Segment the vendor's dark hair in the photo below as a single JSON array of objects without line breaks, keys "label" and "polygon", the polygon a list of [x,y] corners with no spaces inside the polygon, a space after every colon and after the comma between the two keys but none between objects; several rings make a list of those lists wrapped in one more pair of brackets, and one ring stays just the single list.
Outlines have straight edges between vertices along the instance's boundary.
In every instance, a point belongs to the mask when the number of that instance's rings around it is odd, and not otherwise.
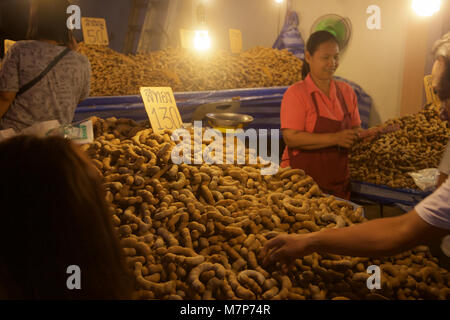
[{"label": "vendor's dark hair", "polygon": [[[0,233],[0,299],[131,299],[134,288],[134,278],[129,272],[124,262],[118,239],[112,226],[112,216],[105,198],[105,193],[100,174],[74,143],[59,137],[38,138],[31,136],[19,136],[0,142],[0,167],[3,168],[0,183],[1,223],[2,229]],[[80,266],[81,274],[81,289],[68,290],[66,283],[73,272],[69,273],[67,268],[72,265]]]},{"label": "vendor's dark hair", "polygon": [[[336,42],[339,47],[339,42],[334,35],[327,31],[317,31],[310,35],[306,45],[306,50],[312,55],[316,52],[321,44],[327,42],[332,41]],[[302,73],[302,79],[306,78],[310,71],[310,67],[305,58],[303,62]]]},{"label": "vendor's dark hair", "polygon": [[52,40],[66,46],[70,46],[71,36],[71,30],[68,29],[67,24],[68,15],[67,13],[67,9],[70,4],[68,0],[32,0],[30,8],[29,24],[28,26],[27,39],[32,40]]}]

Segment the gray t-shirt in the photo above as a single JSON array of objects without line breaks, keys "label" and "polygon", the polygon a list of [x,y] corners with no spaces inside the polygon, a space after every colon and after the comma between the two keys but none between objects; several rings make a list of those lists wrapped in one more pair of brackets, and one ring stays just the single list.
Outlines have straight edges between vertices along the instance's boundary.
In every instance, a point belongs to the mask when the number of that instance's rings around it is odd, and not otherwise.
[{"label": "gray t-shirt", "polygon": [[443,155],[439,168],[439,172],[449,175],[450,175],[450,140],[449,140]]},{"label": "gray t-shirt", "polygon": [[[0,120],[0,130],[11,128],[19,131],[37,122],[52,120],[57,120],[62,124],[71,123],[78,103],[89,95],[91,70],[89,60],[83,55],[71,50],[67,55],[62,58],[39,82],[14,100],[10,108]],[[0,69],[0,91],[7,91],[18,92],[20,88],[39,75],[65,48],[41,41],[28,40],[18,42],[9,49]]]},{"label": "gray t-shirt", "polygon": [[426,198],[415,207],[416,212],[418,213],[421,218],[429,224],[438,228],[443,229],[450,230],[450,178],[448,178],[435,192]]}]

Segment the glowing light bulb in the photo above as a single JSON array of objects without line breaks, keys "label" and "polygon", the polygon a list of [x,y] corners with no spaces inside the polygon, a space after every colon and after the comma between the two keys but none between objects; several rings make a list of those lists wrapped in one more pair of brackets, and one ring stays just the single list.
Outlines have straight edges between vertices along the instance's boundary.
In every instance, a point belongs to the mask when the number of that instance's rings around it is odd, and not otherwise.
[{"label": "glowing light bulb", "polygon": [[281,3],[285,0],[275,0],[276,3]]},{"label": "glowing light bulb", "polygon": [[441,7],[441,0],[413,0],[412,5],[412,7],[416,13],[420,16],[425,17],[429,17],[433,15],[439,11]]},{"label": "glowing light bulb", "polygon": [[211,40],[209,36],[209,34],[207,30],[195,30],[194,41],[194,47],[196,50],[203,51],[210,49],[211,45]]}]

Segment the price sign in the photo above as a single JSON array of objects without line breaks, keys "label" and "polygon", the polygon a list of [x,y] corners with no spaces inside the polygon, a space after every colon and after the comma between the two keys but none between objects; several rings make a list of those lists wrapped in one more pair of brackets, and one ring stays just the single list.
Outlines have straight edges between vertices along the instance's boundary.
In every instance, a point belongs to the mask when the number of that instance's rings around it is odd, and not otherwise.
[{"label": "price sign", "polygon": [[236,29],[229,29],[230,46],[231,48],[232,53],[240,53],[242,50],[242,34],[240,30]]},{"label": "price sign", "polygon": [[427,100],[428,105],[429,104],[433,103],[436,106],[440,107],[441,103],[438,97],[437,96],[434,92],[432,84],[432,77],[431,75],[427,75],[424,79],[424,83]]},{"label": "price sign", "polygon": [[160,133],[166,129],[171,130],[175,130],[182,127],[182,120],[177,107],[176,104],[172,89],[169,87],[141,87],[140,92],[144,102],[145,108],[149,118],[152,127],[155,132]]},{"label": "price sign", "polygon": [[194,35],[194,32],[190,30],[184,29],[180,29],[180,33],[181,43],[182,48],[187,49],[191,49],[192,47]]},{"label": "price sign", "polygon": [[5,39],[4,42],[4,53],[6,54],[8,50],[9,50],[11,46],[15,44],[16,42],[11,40]]},{"label": "price sign", "polygon": [[82,17],[82,26],[84,42],[90,45],[109,45],[109,41],[105,19],[101,18],[94,18]]}]

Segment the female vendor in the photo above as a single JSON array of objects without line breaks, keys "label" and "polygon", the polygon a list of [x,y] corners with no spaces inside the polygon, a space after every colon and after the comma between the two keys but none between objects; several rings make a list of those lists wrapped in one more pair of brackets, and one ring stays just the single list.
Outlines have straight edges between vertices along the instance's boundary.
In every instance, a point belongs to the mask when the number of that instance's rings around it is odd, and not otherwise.
[{"label": "female vendor", "polygon": [[339,42],[332,34],[326,31],[319,31],[312,34],[307,42],[304,65],[302,71],[303,80],[289,87],[282,100],[281,113],[281,126],[284,140],[287,146],[283,155],[281,166],[302,169],[315,180],[324,192],[346,199],[350,199],[350,184],[348,150],[359,137],[360,127],[361,122],[357,105],[357,96],[349,85],[334,80],[333,76],[339,64]]}]

